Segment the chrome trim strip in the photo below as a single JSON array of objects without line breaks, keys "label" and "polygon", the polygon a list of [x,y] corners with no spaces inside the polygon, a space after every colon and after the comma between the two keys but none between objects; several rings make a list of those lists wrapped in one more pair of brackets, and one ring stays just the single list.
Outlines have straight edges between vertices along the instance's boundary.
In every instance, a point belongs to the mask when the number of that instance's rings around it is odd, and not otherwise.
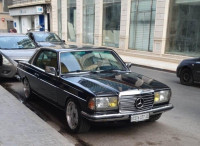
[{"label": "chrome trim strip", "polygon": [[139,112],[138,112],[123,113],[111,114],[95,115],[90,115],[87,113],[83,111],[81,111],[81,114],[87,119],[91,121],[97,121],[95,122],[106,121],[114,121],[121,120],[130,119],[128,118],[132,115],[137,115],[146,113],[150,113],[150,115],[154,115],[156,114],[165,112],[169,110],[173,109],[173,105],[171,104],[168,105],[160,107],[145,111]]},{"label": "chrome trim strip", "polygon": [[149,93],[154,93],[154,90],[150,89],[137,89],[133,90],[125,91],[119,93],[119,97],[124,96],[135,95]]},{"label": "chrome trim strip", "polygon": [[[35,76],[22,69],[18,67],[17,68],[17,69],[22,71],[30,75],[31,76],[35,77]],[[21,78],[21,77],[20,76],[20,78]]]}]

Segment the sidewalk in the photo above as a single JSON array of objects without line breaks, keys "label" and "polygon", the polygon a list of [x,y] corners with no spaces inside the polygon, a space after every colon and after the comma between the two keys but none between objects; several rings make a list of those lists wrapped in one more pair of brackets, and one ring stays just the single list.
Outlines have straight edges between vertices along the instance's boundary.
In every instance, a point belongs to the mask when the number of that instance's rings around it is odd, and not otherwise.
[{"label": "sidewalk", "polygon": [[123,55],[119,53],[120,57],[122,58],[124,62],[130,62],[134,64],[148,67],[153,68],[164,70],[166,70],[172,72],[176,72],[176,69],[178,65],[178,63],[174,63],[162,61],[150,59],[148,59],[136,57],[132,56],[134,57]]},{"label": "sidewalk", "polygon": [[8,145],[23,146],[31,145],[38,146],[45,146],[43,145],[52,146],[70,146],[75,145],[69,140],[65,138],[41,119],[34,113],[21,103],[7,91],[2,87],[0,85],[0,146]]}]

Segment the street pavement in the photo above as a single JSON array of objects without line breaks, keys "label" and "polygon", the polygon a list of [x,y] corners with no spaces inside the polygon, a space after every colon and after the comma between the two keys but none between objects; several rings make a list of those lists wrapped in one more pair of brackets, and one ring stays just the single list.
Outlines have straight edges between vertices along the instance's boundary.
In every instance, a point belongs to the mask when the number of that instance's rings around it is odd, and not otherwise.
[{"label": "street pavement", "polygon": [[[70,134],[66,129],[64,117],[64,113],[47,103],[40,99],[36,99],[27,103],[24,101],[24,105],[33,111],[44,121],[69,140],[77,142],[82,145],[107,146],[134,146],[159,145],[170,146],[186,146],[190,145],[195,146],[200,146],[200,118],[199,114],[200,108],[199,104],[200,102],[200,85],[189,86],[185,86],[180,84],[179,80],[174,73],[171,73],[160,71],[144,68],[132,66],[132,71],[151,77],[166,84],[172,88],[172,98],[171,102],[174,104],[175,108],[172,110],[163,114],[161,118],[157,122],[151,123],[146,122],[136,123],[129,123],[125,122],[119,123],[113,123],[93,124],[91,129],[89,132],[81,134]],[[1,84],[14,95],[21,101],[23,100],[23,91],[22,84],[16,81],[10,80],[8,81],[3,81]]]},{"label": "street pavement", "polygon": [[76,144],[72,142],[72,141],[65,138],[53,128],[50,126],[25,106],[11,94],[6,90],[2,87],[0,85],[0,145],[11,146],[24,146],[33,145],[42,146],[46,145],[51,146],[72,146]]}]

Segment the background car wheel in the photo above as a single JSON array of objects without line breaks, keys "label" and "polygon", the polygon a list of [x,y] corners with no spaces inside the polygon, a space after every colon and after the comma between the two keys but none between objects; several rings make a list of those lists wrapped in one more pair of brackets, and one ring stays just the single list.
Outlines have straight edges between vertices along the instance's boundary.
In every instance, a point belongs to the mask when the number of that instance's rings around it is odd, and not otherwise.
[{"label": "background car wheel", "polygon": [[27,78],[26,77],[23,81],[24,89],[25,100],[30,100],[32,97],[32,93],[29,82]]},{"label": "background car wheel", "polygon": [[180,80],[181,84],[186,85],[192,85],[193,83],[193,78],[191,70],[186,68],[187,69],[183,69],[181,72],[180,76]]},{"label": "background car wheel", "polygon": [[158,118],[159,120],[162,114],[158,114],[150,116],[149,120],[146,120],[149,122],[153,122],[158,120]]},{"label": "background car wheel", "polygon": [[67,102],[66,107],[66,117],[67,127],[70,132],[75,133],[80,133],[87,132],[90,128],[90,124],[88,120],[84,119],[81,115],[80,107],[79,106],[73,99],[69,99]]}]

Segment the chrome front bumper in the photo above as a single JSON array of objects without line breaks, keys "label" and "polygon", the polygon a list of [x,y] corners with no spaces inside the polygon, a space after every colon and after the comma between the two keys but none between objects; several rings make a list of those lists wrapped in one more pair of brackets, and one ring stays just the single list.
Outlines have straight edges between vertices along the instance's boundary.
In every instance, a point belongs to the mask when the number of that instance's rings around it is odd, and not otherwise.
[{"label": "chrome front bumper", "polygon": [[131,114],[132,115],[137,115],[141,114],[148,113],[151,115],[149,116],[162,113],[167,111],[173,109],[173,105],[171,104],[169,104],[164,106],[153,108],[153,109],[140,112],[129,112],[125,113],[109,114],[97,115],[93,115],[87,114],[87,113],[83,111],[81,112],[83,116],[84,117],[90,121],[96,122],[113,121],[127,120],[130,119]]}]

